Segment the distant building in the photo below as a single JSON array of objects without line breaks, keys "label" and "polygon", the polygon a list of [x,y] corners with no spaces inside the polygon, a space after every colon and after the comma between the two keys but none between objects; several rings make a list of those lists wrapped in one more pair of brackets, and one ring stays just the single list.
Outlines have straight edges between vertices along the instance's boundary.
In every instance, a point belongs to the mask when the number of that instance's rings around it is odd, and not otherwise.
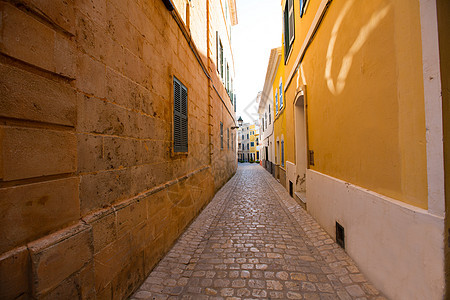
[{"label": "distant building", "polygon": [[238,159],[243,162],[254,162],[259,161],[260,157],[260,150],[259,152],[260,147],[259,142],[260,144],[259,133],[259,126],[255,124],[245,123],[238,129],[239,144],[238,155]]}]

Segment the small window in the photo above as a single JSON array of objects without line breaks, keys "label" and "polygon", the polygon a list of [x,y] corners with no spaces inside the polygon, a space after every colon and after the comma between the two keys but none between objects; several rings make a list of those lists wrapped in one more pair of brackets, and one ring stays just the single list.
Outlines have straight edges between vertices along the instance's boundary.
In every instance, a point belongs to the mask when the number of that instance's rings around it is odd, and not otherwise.
[{"label": "small window", "polygon": [[305,11],[306,6],[306,2],[309,0],[300,0],[300,17],[302,17]]},{"label": "small window", "polygon": [[247,142],[247,150],[249,150],[249,144]]},{"label": "small window", "polygon": [[247,139],[249,139],[249,134],[247,134]]},{"label": "small window", "polygon": [[295,38],[295,34],[294,32],[295,28],[294,19],[294,15],[293,0],[286,0],[286,2],[284,10],[284,46],[285,64],[286,64],[293,42]]},{"label": "small window", "polygon": [[221,149],[223,149],[223,124],[224,123],[220,122],[220,139]]},{"label": "small window", "polygon": [[216,65],[217,71],[219,74],[220,76],[220,50],[221,52],[220,45],[220,40],[218,31],[216,31]]},{"label": "small window", "polygon": [[279,91],[279,95],[280,111],[283,106],[283,93],[282,86],[282,82],[280,82]]},{"label": "small window", "polygon": [[251,147],[254,147],[254,142],[251,142]]},{"label": "small window", "polygon": [[224,77],[224,62],[223,47],[221,42],[219,38],[219,51],[220,67],[220,75],[223,81]]},{"label": "small window", "polygon": [[284,142],[282,139],[281,144],[281,165],[284,166]]},{"label": "small window", "polygon": [[276,100],[276,113],[278,113],[278,93],[277,91],[275,96]]},{"label": "small window", "polygon": [[269,126],[271,123],[271,108],[269,103]]},{"label": "small window", "polygon": [[188,111],[187,107],[188,101],[188,94],[187,89],[179,80],[174,77],[174,127],[173,138],[174,152],[188,152]]}]

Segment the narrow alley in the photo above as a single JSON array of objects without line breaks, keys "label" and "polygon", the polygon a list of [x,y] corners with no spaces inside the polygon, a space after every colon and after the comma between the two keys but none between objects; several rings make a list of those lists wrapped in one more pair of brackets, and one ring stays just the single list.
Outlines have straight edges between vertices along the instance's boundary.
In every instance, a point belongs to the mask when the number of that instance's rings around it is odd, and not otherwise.
[{"label": "narrow alley", "polygon": [[247,299],[251,298],[286,299],[385,299],[366,279],[352,260],[315,221],[312,217],[291,198],[283,187],[267,172],[257,164],[240,164],[235,175],[216,195],[211,202],[188,228],[168,253],[154,269],[131,299]]}]

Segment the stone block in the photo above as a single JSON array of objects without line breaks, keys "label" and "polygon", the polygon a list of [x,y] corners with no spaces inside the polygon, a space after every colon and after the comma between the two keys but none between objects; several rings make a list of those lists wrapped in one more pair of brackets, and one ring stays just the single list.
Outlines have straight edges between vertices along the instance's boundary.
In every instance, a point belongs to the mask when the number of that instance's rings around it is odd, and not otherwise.
[{"label": "stone block", "polygon": [[139,158],[138,154],[140,143],[138,140],[128,138],[112,137],[104,137],[103,142],[103,158],[106,169],[116,169],[125,167],[129,167],[137,164]]},{"label": "stone block", "polygon": [[[0,51],[10,56],[46,70],[72,78],[74,78],[73,68],[74,62],[68,54],[74,52],[73,45],[64,37],[50,27],[8,3],[2,2],[0,6],[2,17],[2,38],[0,42]],[[59,57],[70,58],[67,60],[58,60]],[[65,44],[62,40],[66,40]]]},{"label": "stone block", "polygon": [[134,290],[136,286],[144,281],[144,254],[142,250],[140,253],[134,254],[129,263],[119,273],[112,282],[112,298],[119,300],[128,298]]},{"label": "stone block", "polygon": [[170,142],[165,141],[153,140],[141,140],[139,147],[138,156],[139,164],[150,164],[161,163],[170,159]]},{"label": "stone block", "polygon": [[82,173],[87,172],[92,172],[96,171],[105,170],[106,166],[103,157],[103,138],[102,136],[86,134],[77,134],[78,156],[78,172]]},{"label": "stone block", "polygon": [[100,26],[105,27],[106,27],[106,10],[107,2],[103,0],[77,0],[75,4],[77,9],[79,10]]},{"label": "stone block", "polygon": [[116,214],[113,208],[109,208],[107,209],[101,210],[94,213],[83,218],[83,220],[87,223],[92,227],[94,252],[96,254],[117,239],[116,228]]},{"label": "stone block", "polygon": [[141,96],[138,90],[138,84],[132,81],[111,68],[107,67],[107,71],[106,75],[107,79],[107,99],[119,105],[130,109],[139,110],[141,106]]},{"label": "stone block", "polygon": [[144,222],[132,228],[132,248],[134,253],[137,253],[144,250],[146,246],[150,244],[154,239],[152,228],[149,222]]},{"label": "stone block", "polygon": [[76,146],[77,142],[74,134],[67,131],[58,131],[42,129],[0,127],[0,131],[2,154],[1,162],[3,177],[4,180],[13,180],[65,173],[71,173],[76,171],[77,164],[76,159]]},{"label": "stone block", "polygon": [[118,237],[133,231],[131,230],[139,224],[144,223],[147,219],[147,202],[143,200],[137,201],[133,200],[124,205],[115,206],[117,217],[117,233]]},{"label": "stone block", "polygon": [[63,125],[74,126],[76,122],[76,95],[75,91],[70,85],[50,80],[41,76],[7,65],[0,64],[0,73],[4,75],[0,77],[0,115],[6,117],[30,120]]},{"label": "stone block", "polygon": [[82,51],[87,54],[93,57],[97,60],[101,62],[105,62],[106,57],[107,53],[106,50],[107,46],[106,44],[109,40],[109,38],[105,26],[102,26],[92,20],[88,15],[83,12],[79,11],[77,15],[76,40],[77,44]]},{"label": "stone block", "polygon": [[131,192],[135,195],[151,189],[157,186],[164,184],[172,179],[172,165],[168,162],[161,162],[163,163],[152,164],[148,164],[135,166],[131,168],[131,177],[140,179],[131,181]]},{"label": "stone block", "polygon": [[130,51],[125,47],[124,49],[125,61],[123,67],[123,74],[139,84],[149,88],[150,84],[151,77],[155,77],[156,75],[152,76],[150,68],[144,64],[141,58]]},{"label": "stone block", "polygon": [[138,116],[138,112],[129,111],[120,106],[91,97],[79,94],[78,99],[78,119],[77,123],[78,131],[89,133],[133,137],[139,137]]},{"label": "stone block", "polygon": [[92,174],[82,175],[80,183],[80,197],[81,215],[85,215],[93,210],[103,208],[111,204],[116,201],[125,199],[130,197],[132,192],[130,189],[132,178],[129,170],[127,169],[105,171]]},{"label": "stone block", "polygon": [[33,294],[35,297],[48,292],[57,286],[64,280],[74,273],[79,271],[93,258],[92,234],[90,226],[78,224],[60,231],[29,244],[32,266],[32,276]]},{"label": "stone block", "polygon": [[148,215],[149,223],[152,228],[153,235],[156,237],[161,235],[167,223],[171,213],[173,204],[171,202],[167,194],[167,190],[162,190],[146,198],[147,203]]},{"label": "stone block", "polygon": [[109,245],[102,250],[94,256],[95,282],[97,291],[102,291],[119,273],[129,262],[131,258],[132,253],[131,246],[131,234],[126,234],[119,239]]},{"label": "stone block", "polygon": [[161,258],[164,252],[164,238],[161,236],[159,236],[147,246],[144,250],[144,270],[146,275],[149,274],[154,267]]},{"label": "stone block", "polygon": [[93,95],[99,98],[106,98],[106,68],[104,64],[99,61],[93,59],[86,54],[79,54],[77,61],[77,79],[75,83],[76,87],[82,91],[88,94]]},{"label": "stone block", "polygon": [[0,299],[15,299],[19,296],[29,294],[29,280],[28,276],[30,264],[28,250],[26,247],[20,247],[0,255]]},{"label": "stone block", "polygon": [[67,32],[73,35],[75,34],[75,21],[74,0],[62,1],[50,2],[43,0],[22,0],[23,3],[35,13],[39,15],[47,20],[53,24],[61,28]]},{"label": "stone block", "polygon": [[0,241],[0,252],[8,251],[16,246],[40,237],[52,231],[54,231],[78,219],[80,215],[79,201],[78,196],[78,178],[73,177],[64,179],[35,183],[12,187],[0,188],[0,210],[2,213],[0,220],[0,234],[3,238]]}]

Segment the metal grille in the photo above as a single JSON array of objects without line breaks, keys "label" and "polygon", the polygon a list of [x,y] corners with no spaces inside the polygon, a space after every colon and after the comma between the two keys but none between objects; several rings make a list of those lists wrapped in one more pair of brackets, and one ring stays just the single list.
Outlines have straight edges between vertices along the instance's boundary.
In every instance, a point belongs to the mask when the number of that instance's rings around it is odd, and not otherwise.
[{"label": "metal grille", "polygon": [[337,222],[336,223],[336,241],[338,245],[345,249],[345,234],[344,227]]}]

